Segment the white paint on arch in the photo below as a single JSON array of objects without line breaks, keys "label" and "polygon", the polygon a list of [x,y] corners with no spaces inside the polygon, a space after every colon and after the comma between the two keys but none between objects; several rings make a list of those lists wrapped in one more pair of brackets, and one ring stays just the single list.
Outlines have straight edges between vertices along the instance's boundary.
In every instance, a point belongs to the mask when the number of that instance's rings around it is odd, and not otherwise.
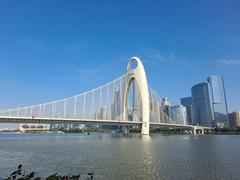
[{"label": "white paint on arch", "polygon": [[[127,73],[129,73],[129,76],[127,84],[125,91],[124,98],[124,111],[125,119],[127,119],[128,99],[128,94],[133,78],[135,81],[139,86],[139,90],[141,95],[142,107],[142,130],[141,134],[144,135],[149,135],[149,127],[150,121],[149,117],[150,111],[149,103],[149,99],[148,84],[146,75],[144,67],[141,61],[138,57],[132,57],[128,64],[127,69]],[[131,66],[134,61],[138,62],[137,63],[137,67],[135,69],[131,69]]]}]

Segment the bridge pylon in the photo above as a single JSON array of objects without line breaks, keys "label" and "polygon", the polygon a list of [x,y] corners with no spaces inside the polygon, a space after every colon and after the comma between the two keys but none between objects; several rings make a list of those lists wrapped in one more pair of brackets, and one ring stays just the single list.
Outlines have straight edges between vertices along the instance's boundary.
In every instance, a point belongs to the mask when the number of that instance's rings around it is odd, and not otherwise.
[{"label": "bridge pylon", "polygon": [[[130,86],[134,79],[134,82],[138,84],[140,95],[141,100],[142,118],[142,127],[141,134],[144,135],[149,135],[150,121],[150,108],[149,91],[147,79],[145,70],[143,65],[141,61],[138,57],[132,57],[128,64],[127,68],[127,72],[129,75],[128,81],[126,87],[124,98],[124,111],[125,119],[127,119],[128,113],[127,115],[128,109],[128,97]],[[137,64],[136,68],[132,69],[132,64],[135,60],[137,63]]]}]

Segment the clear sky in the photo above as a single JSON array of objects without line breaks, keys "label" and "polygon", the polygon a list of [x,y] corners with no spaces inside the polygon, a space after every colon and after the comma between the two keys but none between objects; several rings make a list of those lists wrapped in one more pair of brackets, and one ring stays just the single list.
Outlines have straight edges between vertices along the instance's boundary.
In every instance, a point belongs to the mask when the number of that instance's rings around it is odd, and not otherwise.
[{"label": "clear sky", "polygon": [[97,0],[81,1],[40,0],[32,1],[15,1],[1,0],[0,5],[0,108],[14,107],[41,103],[69,96],[89,90],[116,78],[125,72],[128,60],[133,56],[140,56],[145,66],[150,86],[157,91],[160,97],[168,97],[172,104],[178,104],[180,98],[191,95],[191,87],[195,84],[206,80],[209,75],[220,74],[224,76],[229,110],[240,110],[240,1],[224,0],[210,0],[194,1],[190,0],[146,1],[137,0],[127,1],[101,1]]}]

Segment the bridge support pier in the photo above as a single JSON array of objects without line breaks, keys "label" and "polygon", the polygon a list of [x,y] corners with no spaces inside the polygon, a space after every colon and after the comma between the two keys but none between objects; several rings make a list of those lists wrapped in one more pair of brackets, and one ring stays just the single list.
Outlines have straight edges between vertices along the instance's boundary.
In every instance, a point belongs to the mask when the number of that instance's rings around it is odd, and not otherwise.
[{"label": "bridge support pier", "polygon": [[195,135],[200,134],[204,134],[204,128],[200,128],[194,127],[193,130],[193,134]]},{"label": "bridge support pier", "polygon": [[123,126],[122,127],[122,131],[124,135],[129,135],[130,131],[129,133],[129,127],[125,125]]},{"label": "bridge support pier", "polygon": [[196,128],[192,128],[194,129],[192,130],[194,135],[198,134],[197,133],[197,129]]},{"label": "bridge support pier", "polygon": [[143,122],[142,126],[141,135],[149,135],[149,131],[150,127],[149,128],[149,123],[145,122]]}]

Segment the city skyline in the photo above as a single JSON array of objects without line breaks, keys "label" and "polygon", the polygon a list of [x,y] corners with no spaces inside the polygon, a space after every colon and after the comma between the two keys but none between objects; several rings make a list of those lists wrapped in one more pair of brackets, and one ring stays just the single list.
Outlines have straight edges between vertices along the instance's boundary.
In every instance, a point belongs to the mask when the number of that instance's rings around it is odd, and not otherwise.
[{"label": "city skyline", "polygon": [[[160,3],[154,2],[147,4],[133,2],[113,4],[101,2],[98,7],[86,2],[82,3],[77,2],[66,4],[45,3],[44,7],[35,2],[31,4],[14,2],[1,2],[0,11],[2,26],[0,30],[0,56],[1,62],[0,81],[1,85],[0,108],[15,107],[45,102],[65,97],[94,88],[113,79],[125,71],[124,66],[127,60],[134,55],[138,55],[142,59],[146,69],[149,82],[161,97],[167,97],[174,104],[180,104],[180,98],[188,96],[192,85],[211,75],[217,74],[224,75],[229,112],[240,109],[239,95],[240,87],[238,78],[240,75],[238,70],[240,65],[239,42],[239,32],[240,26],[238,22],[239,12],[236,7],[240,2],[232,1],[227,3],[212,1],[205,7],[206,1],[195,3],[178,2],[179,6],[172,7],[172,3]],[[135,6],[142,11],[147,11],[144,14],[130,11]],[[181,14],[182,9],[188,10],[192,17]],[[100,20],[91,23],[92,17]],[[116,69],[110,68],[114,66],[121,67]],[[91,14],[86,13],[91,9]],[[90,78],[92,83],[87,82]],[[205,14],[200,13],[204,10]]]}]

